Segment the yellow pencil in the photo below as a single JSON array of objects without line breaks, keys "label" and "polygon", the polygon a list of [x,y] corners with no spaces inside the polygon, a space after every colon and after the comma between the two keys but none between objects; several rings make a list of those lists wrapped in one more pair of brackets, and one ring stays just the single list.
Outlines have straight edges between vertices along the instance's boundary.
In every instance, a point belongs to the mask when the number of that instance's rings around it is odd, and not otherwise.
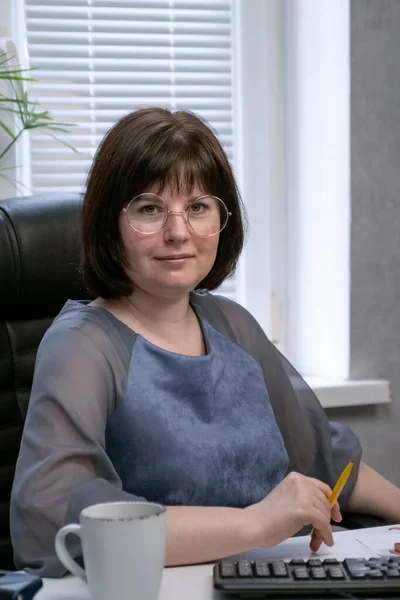
[{"label": "yellow pencil", "polygon": [[351,473],[354,464],[350,461],[341,474],[333,490],[328,498],[329,503],[333,506],[337,500],[345,485]]}]

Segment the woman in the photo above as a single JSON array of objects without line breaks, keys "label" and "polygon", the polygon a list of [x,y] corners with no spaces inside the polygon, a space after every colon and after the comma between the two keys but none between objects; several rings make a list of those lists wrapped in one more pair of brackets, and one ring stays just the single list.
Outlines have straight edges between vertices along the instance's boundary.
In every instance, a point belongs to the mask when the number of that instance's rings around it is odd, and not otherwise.
[{"label": "woman", "polygon": [[11,507],[11,527],[17,568],[25,567],[48,577],[65,573],[54,553],[54,535],[65,522],[77,520],[81,508],[97,502],[143,498],[167,505],[168,528],[166,565],[185,564],[216,559],[254,547],[275,545],[307,525],[315,527],[310,546],[316,551],[322,542],[333,544],[330,518],[342,520],[337,502],[331,509],[327,496],[343,468],[351,459],[356,465],[340,500],[345,509],[370,512],[400,522],[400,491],[360,462],[361,448],[354,434],[344,425],[328,423],[324,412],[309,387],[268,340],[249,313],[232,301],[207,293],[216,288],[234,271],[244,241],[240,200],[229,163],[217,139],[202,121],[190,113],[146,108],[126,116],[111,129],[98,149],[88,180],[83,209],[83,242],[82,271],[86,285],[96,299],[91,303],[68,301],[45,335],[38,352],[31,397],[14,483]]}]

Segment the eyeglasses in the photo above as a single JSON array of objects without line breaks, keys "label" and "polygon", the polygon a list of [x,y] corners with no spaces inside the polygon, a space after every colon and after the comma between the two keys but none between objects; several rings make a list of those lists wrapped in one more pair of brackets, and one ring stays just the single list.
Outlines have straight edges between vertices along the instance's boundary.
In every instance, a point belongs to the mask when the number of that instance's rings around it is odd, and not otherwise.
[{"label": "eyeglasses", "polygon": [[197,198],[187,206],[186,210],[180,211],[170,211],[165,201],[157,195],[152,193],[142,193],[132,199],[129,203],[123,210],[126,215],[128,223],[133,230],[146,235],[156,233],[165,227],[171,215],[177,216],[182,215],[195,233],[204,236],[214,236],[221,232],[227,224],[228,219],[231,214],[222,200],[215,196],[209,195],[204,195]]}]

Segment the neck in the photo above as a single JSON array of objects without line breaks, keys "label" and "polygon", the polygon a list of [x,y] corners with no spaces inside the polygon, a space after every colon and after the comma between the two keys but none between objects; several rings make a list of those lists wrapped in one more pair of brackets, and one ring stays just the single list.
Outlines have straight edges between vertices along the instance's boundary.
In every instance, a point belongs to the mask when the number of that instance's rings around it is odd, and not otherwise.
[{"label": "neck", "polygon": [[186,323],[190,315],[191,311],[189,303],[189,294],[179,298],[163,298],[158,296],[154,296],[137,288],[136,288],[133,294],[125,299],[127,308],[134,318],[144,325],[152,328],[163,329]]}]

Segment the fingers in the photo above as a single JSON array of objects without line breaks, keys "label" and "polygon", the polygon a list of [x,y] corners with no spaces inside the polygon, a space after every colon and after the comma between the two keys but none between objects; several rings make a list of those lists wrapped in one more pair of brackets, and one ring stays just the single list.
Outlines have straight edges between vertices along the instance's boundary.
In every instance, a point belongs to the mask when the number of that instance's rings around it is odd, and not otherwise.
[{"label": "fingers", "polygon": [[[314,478],[310,478],[314,483],[317,488],[324,494],[326,498],[329,498],[332,492],[330,486]],[[338,502],[336,501],[332,508],[332,518],[339,523],[342,519]]]},{"label": "fingers", "polygon": [[[339,503],[336,501],[334,505],[331,508],[331,518],[336,522],[342,522],[342,515],[341,515]],[[326,484],[316,479],[312,478],[316,485],[323,494],[328,499],[332,491],[330,487]]]},{"label": "fingers", "polygon": [[331,518],[339,523],[342,519],[338,503],[336,502],[331,506],[329,499],[332,492],[330,486],[317,479],[300,475],[296,473],[293,473],[288,476],[290,484],[294,488],[298,501],[298,507],[302,513],[301,520],[303,525],[311,524],[314,528],[311,536],[310,547],[313,552],[318,551],[323,541],[328,547],[333,545],[333,537],[331,524]]},{"label": "fingers", "polygon": [[326,518],[325,514],[320,512],[316,511],[314,516],[313,523],[314,528],[312,536],[314,539],[315,544],[318,544],[318,549],[322,542],[323,542],[330,547],[334,545],[332,529],[330,524],[330,520]]},{"label": "fingers", "polygon": [[333,540],[332,529],[330,524],[332,507],[324,493],[318,490],[314,497],[312,516],[312,524],[314,527],[312,534],[312,539],[310,545],[311,549],[315,551],[319,548],[322,542],[324,542],[329,546],[333,546]]},{"label": "fingers", "polygon": [[331,518],[336,522],[341,522],[343,518],[340,511],[340,507],[337,501],[335,503],[332,507],[331,514]]},{"label": "fingers", "polygon": [[[328,503],[324,502],[325,507],[328,508],[328,504],[329,506],[330,518],[336,522],[340,523],[343,518],[341,513],[339,503],[336,501],[331,507],[328,500],[331,493],[331,488],[327,485],[313,478],[313,480],[320,491],[321,491]],[[321,506],[321,510],[323,510],[322,508]]]},{"label": "fingers", "polygon": [[[319,528],[315,525],[311,535],[310,548],[313,552],[317,552],[323,542],[329,546],[333,546],[333,536],[331,528],[329,524],[329,529],[326,528],[324,524]],[[330,512],[330,516],[334,521],[339,522],[343,519],[340,510],[338,502],[337,501],[331,508],[328,502]],[[319,505],[320,512],[322,517],[326,514],[326,504],[323,500]]]},{"label": "fingers", "polygon": [[319,549],[323,541],[323,537],[321,533],[318,529],[314,529],[311,536],[310,547],[311,551],[316,553]]}]

